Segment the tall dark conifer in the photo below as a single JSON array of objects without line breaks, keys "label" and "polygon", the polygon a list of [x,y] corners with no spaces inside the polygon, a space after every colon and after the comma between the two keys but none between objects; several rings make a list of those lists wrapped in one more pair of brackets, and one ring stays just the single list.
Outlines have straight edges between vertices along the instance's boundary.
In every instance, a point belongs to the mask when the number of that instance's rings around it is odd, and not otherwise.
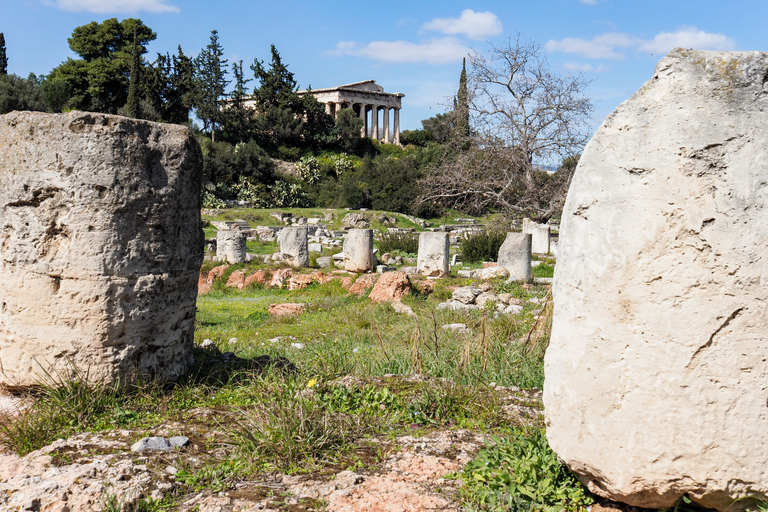
[{"label": "tall dark conifer", "polygon": [[466,63],[466,59],[463,59],[463,65],[457,94],[454,107],[455,119],[455,123],[457,134],[462,137],[468,137],[470,134],[469,111],[467,82]]},{"label": "tall dark conifer", "polygon": [[128,96],[126,104],[127,116],[134,118],[141,118],[140,84],[140,75],[142,66],[141,61],[141,56],[138,45],[136,32],[134,30],[131,55],[130,78]]},{"label": "tall dark conifer", "polygon": [[222,120],[222,115],[220,107],[220,101],[225,94],[225,89],[229,81],[225,78],[227,59],[222,59],[224,52],[218,38],[218,31],[212,30],[210,37],[210,43],[203,49],[195,60],[196,76],[195,82],[196,86],[195,107],[198,116],[204,125],[204,130],[210,130],[211,137],[215,142],[215,133]]},{"label": "tall dark conifer", "polygon": [[5,42],[4,34],[0,31],[0,75],[7,75],[7,58]]}]

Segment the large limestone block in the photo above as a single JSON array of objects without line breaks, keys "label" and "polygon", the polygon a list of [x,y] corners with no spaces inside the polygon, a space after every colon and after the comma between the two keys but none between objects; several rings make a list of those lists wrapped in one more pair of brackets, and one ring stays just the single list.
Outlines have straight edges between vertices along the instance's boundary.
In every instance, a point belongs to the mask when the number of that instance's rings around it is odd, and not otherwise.
[{"label": "large limestone block", "polygon": [[531,278],[532,244],[532,235],[529,233],[524,233],[508,232],[505,240],[500,247],[497,259],[497,265],[507,270],[511,278],[518,281],[530,282]]},{"label": "large limestone block", "polygon": [[198,273],[202,262],[203,236],[200,219],[201,152],[188,128],[91,113],[52,114],[15,112],[0,117],[0,361],[0,384],[12,387],[32,385],[41,378],[43,371],[67,371],[72,364],[91,377],[125,381],[139,374],[170,380],[187,372],[192,362],[192,346]]},{"label": "large limestone block", "polygon": [[369,229],[350,229],[344,240],[343,249],[344,256],[343,261],[344,269],[351,272],[355,272],[359,273],[373,270],[375,263],[375,256],[373,250],[373,230]]},{"label": "large limestone block", "polygon": [[642,507],[669,507],[684,493],[704,506],[732,510],[754,505],[749,498],[768,499],[768,288],[764,282],[768,273],[768,95],[764,77],[768,76],[768,54],[756,52],[708,52],[676,49],[660,61],[651,80],[607,118],[583,152],[564,209],[554,287],[554,316],[551,340],[545,359],[544,400],[550,445],[595,493]]},{"label": "large limestone block", "polygon": [[288,260],[291,265],[297,267],[309,267],[308,233],[306,225],[300,227],[288,227],[281,230],[278,235],[281,253],[288,256]]},{"label": "large limestone block", "polygon": [[449,253],[450,247],[449,234],[446,232],[421,232],[419,238],[417,264],[417,271],[426,276],[439,277],[443,277],[449,274],[450,268],[449,264],[450,260]]}]

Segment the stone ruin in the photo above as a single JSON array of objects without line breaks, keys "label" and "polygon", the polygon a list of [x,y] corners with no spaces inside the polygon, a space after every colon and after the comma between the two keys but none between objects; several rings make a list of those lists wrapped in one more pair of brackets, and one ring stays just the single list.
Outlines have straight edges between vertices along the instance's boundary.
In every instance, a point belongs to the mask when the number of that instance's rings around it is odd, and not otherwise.
[{"label": "stone ruin", "polygon": [[309,256],[307,227],[290,227],[279,230],[278,237],[280,247],[280,251],[284,256],[289,264],[295,267],[309,267]]},{"label": "stone ruin", "polygon": [[43,380],[44,371],[55,375],[76,369],[94,379],[125,382],[138,374],[165,380],[185,375],[191,364],[198,273],[202,262],[203,236],[200,219],[201,152],[189,130],[177,125],[153,123],[108,115],[78,112],[63,114],[15,112],[0,117],[0,312],[0,384],[9,388],[28,387]]},{"label": "stone ruin", "polygon": [[531,219],[525,218],[522,223],[522,233],[531,234],[531,252],[538,254],[546,254],[550,253],[550,228],[549,224],[543,224],[537,223]]},{"label": "stone ruin", "polygon": [[449,252],[450,248],[449,239],[449,234],[446,232],[421,232],[419,237],[417,267],[417,271],[428,277],[444,277],[449,274],[450,270],[449,264],[450,260]]},{"label": "stone ruin", "polygon": [[710,52],[675,49],[658,63],[653,78],[609,116],[586,147],[575,173],[562,218],[559,259],[554,282],[554,319],[550,345],[546,354],[544,396],[547,436],[553,449],[594,493],[642,508],[672,507],[684,494],[702,506],[724,510],[758,509],[756,500],[768,500],[768,377],[767,293],[768,191],[768,54],[759,52]]},{"label": "stone ruin", "polygon": [[243,263],[247,260],[246,243],[246,235],[240,229],[219,229],[216,234],[216,259],[231,264]]},{"label": "stone ruin", "polygon": [[532,235],[528,233],[521,233],[509,232],[505,240],[499,250],[497,261],[498,266],[504,268],[508,271],[511,278],[515,280],[527,282],[531,281],[532,274],[531,270],[532,266]]},{"label": "stone ruin", "polygon": [[346,236],[343,247],[343,265],[345,270],[353,272],[365,272],[373,270],[376,263],[373,246],[373,230],[369,229],[350,229]]}]

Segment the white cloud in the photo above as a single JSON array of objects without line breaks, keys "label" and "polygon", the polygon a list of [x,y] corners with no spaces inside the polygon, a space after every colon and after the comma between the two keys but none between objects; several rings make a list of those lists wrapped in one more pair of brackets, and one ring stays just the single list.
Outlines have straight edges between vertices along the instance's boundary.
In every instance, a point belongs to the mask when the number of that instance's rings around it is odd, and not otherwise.
[{"label": "white cloud", "polygon": [[645,40],[625,34],[613,32],[603,34],[596,36],[590,40],[575,38],[566,38],[560,41],[550,40],[544,45],[547,51],[579,55],[586,58],[595,59],[623,60],[626,56],[622,50],[631,49],[643,52],[657,54],[664,54],[676,47],[681,47],[702,50],[734,50],[737,44],[725,35],[705,32],[694,27],[685,27],[675,32],[662,32],[656,35],[653,39]]},{"label": "white cloud", "polygon": [[341,42],[337,43],[336,49],[328,53],[335,56],[348,55],[358,56],[385,62],[410,63],[425,62],[431,64],[442,64],[459,61],[469,53],[470,49],[461,44],[456,38],[446,37],[419,43],[414,43],[406,41],[374,41],[362,47],[354,42]]},{"label": "white cloud", "polygon": [[426,23],[422,27],[423,30],[436,31],[449,35],[464,35],[471,39],[478,40],[482,40],[488,37],[500,34],[502,31],[502,23],[494,13],[488,11],[484,12],[475,12],[470,9],[465,9],[459,18],[437,18]]},{"label": "white cloud", "polygon": [[155,13],[174,12],[179,12],[179,8],[168,3],[168,0],[44,0],[45,4],[55,6],[62,10],[78,12],[107,13],[136,13],[142,11]]},{"label": "white cloud", "polygon": [[721,34],[710,33],[700,30],[695,27],[685,27],[675,32],[662,32],[656,35],[652,40],[646,41],[640,45],[639,50],[650,53],[659,54],[665,54],[676,47],[680,47],[701,50],[716,50],[727,51],[735,49],[736,45],[735,41]]},{"label": "white cloud", "polygon": [[567,38],[560,41],[552,40],[548,41],[545,45],[546,50],[552,52],[559,52],[579,55],[587,58],[600,59],[623,60],[625,55],[616,50],[636,46],[643,41],[622,33],[607,33],[595,37],[591,40],[587,40],[576,38]]},{"label": "white cloud", "polygon": [[564,65],[565,69],[570,72],[591,72],[602,73],[608,71],[608,67],[602,64],[595,67],[592,64],[584,63],[569,62]]}]

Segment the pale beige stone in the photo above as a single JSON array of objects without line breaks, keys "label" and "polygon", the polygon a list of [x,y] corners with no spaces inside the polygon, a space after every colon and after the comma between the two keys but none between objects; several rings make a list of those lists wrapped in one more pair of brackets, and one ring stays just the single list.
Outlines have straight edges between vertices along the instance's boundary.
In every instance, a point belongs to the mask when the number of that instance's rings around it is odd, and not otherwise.
[{"label": "pale beige stone", "polygon": [[203,235],[200,220],[201,151],[187,128],[94,113],[73,112],[66,114],[15,112],[0,117],[0,310],[0,383],[7,386],[29,386],[41,380],[43,371],[63,371],[72,364],[92,378],[126,381],[138,374],[171,380],[186,373],[192,362],[192,343],[198,275],[202,261]]},{"label": "pale beige stone", "polygon": [[422,232],[419,236],[418,254],[417,263],[417,271],[425,276],[442,277],[448,275],[450,271],[449,242],[449,234],[446,232]]},{"label": "pale beige stone", "polygon": [[309,267],[308,232],[306,225],[301,227],[290,227],[284,228],[279,232],[278,237],[280,245],[280,252],[286,257],[286,261],[294,267]]},{"label": "pale beige stone", "polygon": [[710,52],[676,49],[660,61],[651,80],[607,118],[586,148],[576,170],[563,213],[554,283],[554,318],[550,345],[546,354],[544,398],[548,438],[553,449],[597,494],[642,507],[671,507],[684,493],[700,504],[722,510],[756,509],[752,499],[768,499],[768,356],[768,291],[766,287],[768,232],[768,96],[764,77],[768,76],[768,54],[757,52]]},{"label": "pale beige stone", "polygon": [[361,273],[373,270],[375,263],[375,259],[373,251],[373,231],[370,229],[350,229],[345,238],[343,248],[343,252],[344,256],[343,261],[344,269],[348,271]]},{"label": "pale beige stone", "polygon": [[507,269],[511,278],[520,281],[527,282],[531,280],[532,237],[532,235],[527,233],[519,233],[509,232],[505,240],[499,250],[498,259],[498,266]]}]

